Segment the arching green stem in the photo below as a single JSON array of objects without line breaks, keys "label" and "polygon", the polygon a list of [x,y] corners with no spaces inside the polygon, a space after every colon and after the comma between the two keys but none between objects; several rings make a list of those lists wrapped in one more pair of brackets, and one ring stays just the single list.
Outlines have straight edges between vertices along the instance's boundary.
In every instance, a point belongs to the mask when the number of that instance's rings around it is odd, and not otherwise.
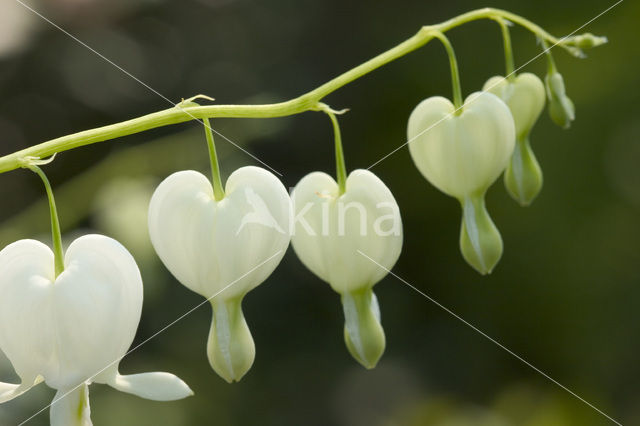
[{"label": "arching green stem", "polygon": [[357,79],[393,61],[406,55],[423,46],[440,34],[467,23],[481,19],[489,19],[504,18],[527,29],[543,41],[556,44],[573,55],[580,57],[582,51],[571,45],[571,40],[556,38],[534,23],[520,16],[504,10],[489,8],[483,8],[468,12],[438,24],[421,27],[417,33],[394,47],[345,72],[316,88],[293,99],[278,103],[259,105],[197,105],[188,102],[163,110],[125,121],[56,138],[7,155],[0,158],[0,174],[21,167],[21,159],[29,156],[43,158],[61,152],[83,146],[142,132],[151,129],[198,119],[218,117],[260,118],[288,116],[317,109],[317,105],[324,97]]},{"label": "arching green stem", "polygon": [[53,246],[55,270],[56,279],[64,269],[64,257],[61,233],[57,210],[53,193],[50,183],[44,172],[36,165],[32,164],[25,164],[24,167],[26,167],[38,175],[41,179],[45,187],[50,207],[51,227]]},{"label": "arching green stem", "polygon": [[212,182],[214,193],[214,197],[216,201],[223,199],[225,194],[221,176],[213,134],[209,119],[205,117],[203,120],[208,147],[212,176]]},{"label": "arching green stem", "polygon": [[512,46],[508,21],[502,18],[497,18],[496,21],[500,25],[503,39],[503,43],[505,58],[505,75],[508,80],[513,81],[516,77],[514,61]]},{"label": "arching green stem", "polygon": [[447,52],[449,58],[453,93],[453,102],[455,109],[455,116],[463,113],[461,108],[463,104],[461,86],[457,61],[453,47],[447,37],[442,32],[434,31],[433,35],[442,42]]},{"label": "arching green stem", "polygon": [[341,195],[345,193],[346,189],[346,183],[347,175],[342,143],[341,134],[338,121],[335,113],[326,104],[321,104],[320,108],[328,115],[332,123],[334,132],[334,143],[335,147],[336,169],[337,181],[339,188],[339,194]]}]

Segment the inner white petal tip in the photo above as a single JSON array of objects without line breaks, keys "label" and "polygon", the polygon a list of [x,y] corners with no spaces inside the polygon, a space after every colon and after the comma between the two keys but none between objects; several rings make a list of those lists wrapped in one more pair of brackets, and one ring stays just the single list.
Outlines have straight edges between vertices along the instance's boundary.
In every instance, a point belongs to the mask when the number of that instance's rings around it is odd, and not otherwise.
[{"label": "inner white petal tip", "polygon": [[120,391],[130,393],[146,399],[161,401],[167,401],[180,400],[195,394],[186,383],[176,376],[172,374],[164,372],[151,372],[131,375],[118,375],[111,381],[107,384]]}]

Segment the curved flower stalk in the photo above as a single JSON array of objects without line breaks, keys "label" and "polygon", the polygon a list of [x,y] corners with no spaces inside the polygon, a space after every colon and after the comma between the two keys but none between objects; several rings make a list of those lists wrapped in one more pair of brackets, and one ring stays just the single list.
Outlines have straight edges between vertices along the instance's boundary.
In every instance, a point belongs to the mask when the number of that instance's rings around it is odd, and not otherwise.
[{"label": "curved flower stalk", "polygon": [[462,206],[463,213],[460,237],[460,248],[465,260],[482,274],[490,273],[501,257],[503,246],[500,234],[487,212],[484,197],[487,190],[505,169],[513,152],[515,143],[515,127],[512,115],[506,104],[492,93],[477,92],[468,96],[463,104],[457,108],[446,98],[437,96],[424,100],[413,110],[408,123],[409,150],[413,160],[419,170],[428,181],[444,193],[458,199]]},{"label": "curved flower stalk", "polygon": [[[255,345],[241,309],[241,302],[246,293],[266,280],[282,259],[290,240],[289,226],[291,213],[291,202],[285,187],[273,174],[259,167],[248,166],[235,170],[228,179],[224,191],[216,184],[216,190],[205,176],[195,171],[180,171],[166,178],[156,189],[149,206],[149,230],[153,246],[161,260],[178,281],[191,290],[209,299],[213,309],[213,317],[207,347],[208,358],[213,369],[228,382],[239,381],[250,368],[255,358]],[[214,171],[214,181],[219,181],[219,173]],[[217,159],[214,166],[217,172]]]},{"label": "curved flower stalk", "polygon": [[72,242],[64,257],[64,270],[57,275],[54,266],[54,254],[50,248],[36,240],[21,240],[11,244],[0,252],[0,348],[8,357],[21,380],[20,384],[0,383],[0,402],[11,400],[42,381],[57,391],[50,412],[51,426],[91,426],[88,387],[92,382],[107,384],[118,390],[154,400],[165,401],[180,399],[192,395],[192,390],[181,380],[172,374],[159,372],[125,375],[119,374],[118,365],[133,341],[141,313],[143,297],[141,276],[134,259],[122,245],[113,239],[99,235],[85,235]]},{"label": "curved flower stalk", "polygon": [[368,170],[355,170],[347,177],[338,122],[332,110],[322,103],[321,108],[329,115],[334,126],[338,182],[324,172],[313,172],[301,179],[292,192],[292,199],[296,213],[295,227],[292,238],[292,245],[297,255],[304,265],[341,295],[345,318],[344,337],[346,345],[352,356],[366,368],[374,368],[385,350],[385,336],[380,321],[380,312],[377,298],[373,292],[373,286],[383,278],[396,262],[400,254],[402,245],[402,225],[398,206],[391,192],[381,180]]},{"label": "curved flower stalk", "polygon": [[545,89],[541,79],[531,73],[523,73],[518,75],[513,74],[508,78],[497,76],[490,78],[483,87],[484,90],[494,94],[503,100],[507,105],[512,113],[515,126],[516,142],[514,150],[504,176],[505,185],[510,196],[524,206],[529,205],[540,192],[543,182],[542,172],[534,153],[531,148],[529,136],[532,128],[539,117],[545,105]]}]

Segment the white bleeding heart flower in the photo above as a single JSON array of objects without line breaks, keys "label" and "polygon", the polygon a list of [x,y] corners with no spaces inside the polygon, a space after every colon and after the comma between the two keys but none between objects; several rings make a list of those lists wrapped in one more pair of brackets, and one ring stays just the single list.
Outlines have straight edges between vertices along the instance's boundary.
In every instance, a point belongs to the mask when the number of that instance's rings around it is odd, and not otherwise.
[{"label": "white bleeding heart flower", "polygon": [[290,240],[291,201],[285,187],[273,174],[261,168],[251,166],[238,169],[228,177],[223,199],[216,200],[211,182],[203,175],[195,171],[181,171],[168,176],[156,189],[149,206],[149,230],[152,243],[159,257],[178,281],[193,291],[211,300],[213,316],[207,347],[208,358],[214,370],[228,382],[237,381],[249,370],[255,357],[255,345],[241,309],[241,302],[245,294],[266,280],[284,256]]},{"label": "white bleeding heart flower", "polygon": [[400,254],[402,245],[402,225],[398,206],[391,192],[381,180],[368,170],[355,170],[347,177],[345,192],[340,194],[339,186],[333,178],[326,173],[314,172],[307,175],[297,184],[292,193],[292,199],[296,213],[295,228],[292,238],[292,246],[304,265],[341,295],[345,317],[344,337],[347,347],[354,358],[367,368],[373,368],[383,353],[385,346],[385,337],[380,321],[380,313],[376,297],[372,290],[373,286],[383,278],[396,262]]},{"label": "white bleeding heart flower", "polygon": [[487,92],[476,92],[467,97],[459,112],[447,98],[436,96],[424,100],[413,110],[408,123],[409,150],[415,164],[424,177],[438,189],[460,201],[463,211],[460,239],[461,252],[466,261],[483,274],[490,272],[497,263],[502,253],[502,238],[486,210],[484,196],[487,190],[505,169],[513,152],[515,143],[515,127],[513,117],[507,105],[495,95]]},{"label": "white bleeding heart flower", "polygon": [[23,393],[42,381],[58,391],[51,407],[50,417],[52,426],[91,425],[87,385],[93,382],[107,384],[118,390],[154,400],[164,401],[180,399],[193,394],[182,380],[172,374],[159,372],[128,375],[120,375],[118,371],[119,362],[132,343],[140,318],[143,299],[142,279],[134,259],[122,245],[113,239],[99,235],[86,235],[77,239],[69,246],[64,259],[65,270],[55,277],[54,255],[50,248],[36,240],[20,240],[5,247],[0,253],[0,347],[11,362],[21,380],[19,385],[0,383],[0,402],[5,402]]},{"label": "white bleeding heart flower", "polygon": [[531,148],[529,136],[532,128],[539,117],[544,107],[546,98],[544,84],[535,74],[523,73],[511,78],[506,78],[499,76],[492,77],[485,83],[483,90],[490,92],[501,98],[508,106],[513,116],[516,130],[516,144],[508,166],[504,175],[505,186],[512,197],[522,205],[529,205],[540,192],[543,182],[542,172],[537,160]]},{"label": "white bleeding heart flower", "polygon": [[477,193],[483,193],[497,178],[504,170],[512,153],[515,142],[515,130],[513,117],[507,105],[495,95],[484,92],[476,92],[467,97],[459,113],[455,113],[454,105],[447,98],[435,96],[422,101],[412,112],[408,125],[409,149],[414,162],[426,179],[443,192],[456,198],[463,199]]}]

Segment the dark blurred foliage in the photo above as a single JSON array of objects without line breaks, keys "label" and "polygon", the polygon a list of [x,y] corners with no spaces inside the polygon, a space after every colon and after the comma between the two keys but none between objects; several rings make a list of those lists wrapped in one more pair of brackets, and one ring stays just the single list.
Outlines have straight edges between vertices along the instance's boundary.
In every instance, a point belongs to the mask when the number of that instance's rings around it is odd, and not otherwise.
[{"label": "dark blurred foliage", "polygon": [[[427,183],[412,164],[407,148],[399,150],[372,169],[392,190],[401,208],[405,233],[404,251],[393,271],[624,424],[640,424],[640,242],[640,212],[639,3],[627,0],[582,30],[608,36],[611,43],[589,52],[589,57],[580,61],[557,49],[555,56],[578,112],[571,130],[560,130],[544,113],[532,133],[532,144],[545,172],[545,188],[531,207],[522,208],[510,199],[499,180],[488,194],[489,209],[505,240],[505,255],[493,274],[482,278],[463,262],[458,250],[459,206]],[[342,314],[338,296],[305,269],[290,250],[272,277],[245,298],[245,312],[258,348],[253,370],[238,384],[228,385],[208,367],[205,348],[211,309],[205,305],[124,359],[123,373],[156,370],[172,371],[188,382],[197,395],[182,401],[167,403],[148,402],[98,385],[91,386],[92,417],[96,425],[531,425],[611,425],[605,418],[390,275],[376,287],[388,340],[386,353],[377,368],[367,372],[348,356],[342,338]],[[36,0],[28,2],[62,27],[174,102],[201,92],[216,98],[216,103],[250,103],[289,99],[309,90],[412,35],[421,25],[439,22],[486,4],[473,1],[430,2],[185,0],[181,1]],[[194,168],[207,172],[206,145],[197,123],[172,126],[64,153],[45,169],[57,191],[62,224],[69,238],[84,232],[102,232],[120,239],[138,258],[145,280],[145,303],[137,341],[147,338],[202,300],[176,282],[151,252],[144,225],[146,204],[156,183],[175,170]],[[66,134],[131,118],[171,106],[164,100],[38,17],[11,12],[13,0],[2,0],[0,59],[0,155]],[[405,123],[412,108],[424,97],[450,94],[450,76],[443,48],[434,43],[353,83],[325,99],[333,108],[351,108],[341,120],[348,169],[366,168],[405,142]],[[292,118],[265,120],[213,120],[214,127],[283,174],[284,185],[291,186],[312,170],[334,171],[330,122],[319,113],[306,113]],[[0,176],[1,245],[29,236],[47,240],[48,218],[40,181],[29,172],[18,170]],[[467,95],[504,69],[500,33],[494,22],[471,23],[449,33],[460,62],[463,90]],[[558,36],[570,33],[614,3],[600,1],[498,1],[490,5],[522,14]],[[49,402],[54,392],[43,385],[0,408],[0,424],[17,424]],[[224,175],[255,160],[218,137]],[[531,34],[516,27],[513,37],[517,66],[541,51]],[[0,380],[17,379],[6,359],[0,365]],[[525,68],[542,76],[546,64],[541,56]],[[49,424],[46,411],[28,424]]]}]

